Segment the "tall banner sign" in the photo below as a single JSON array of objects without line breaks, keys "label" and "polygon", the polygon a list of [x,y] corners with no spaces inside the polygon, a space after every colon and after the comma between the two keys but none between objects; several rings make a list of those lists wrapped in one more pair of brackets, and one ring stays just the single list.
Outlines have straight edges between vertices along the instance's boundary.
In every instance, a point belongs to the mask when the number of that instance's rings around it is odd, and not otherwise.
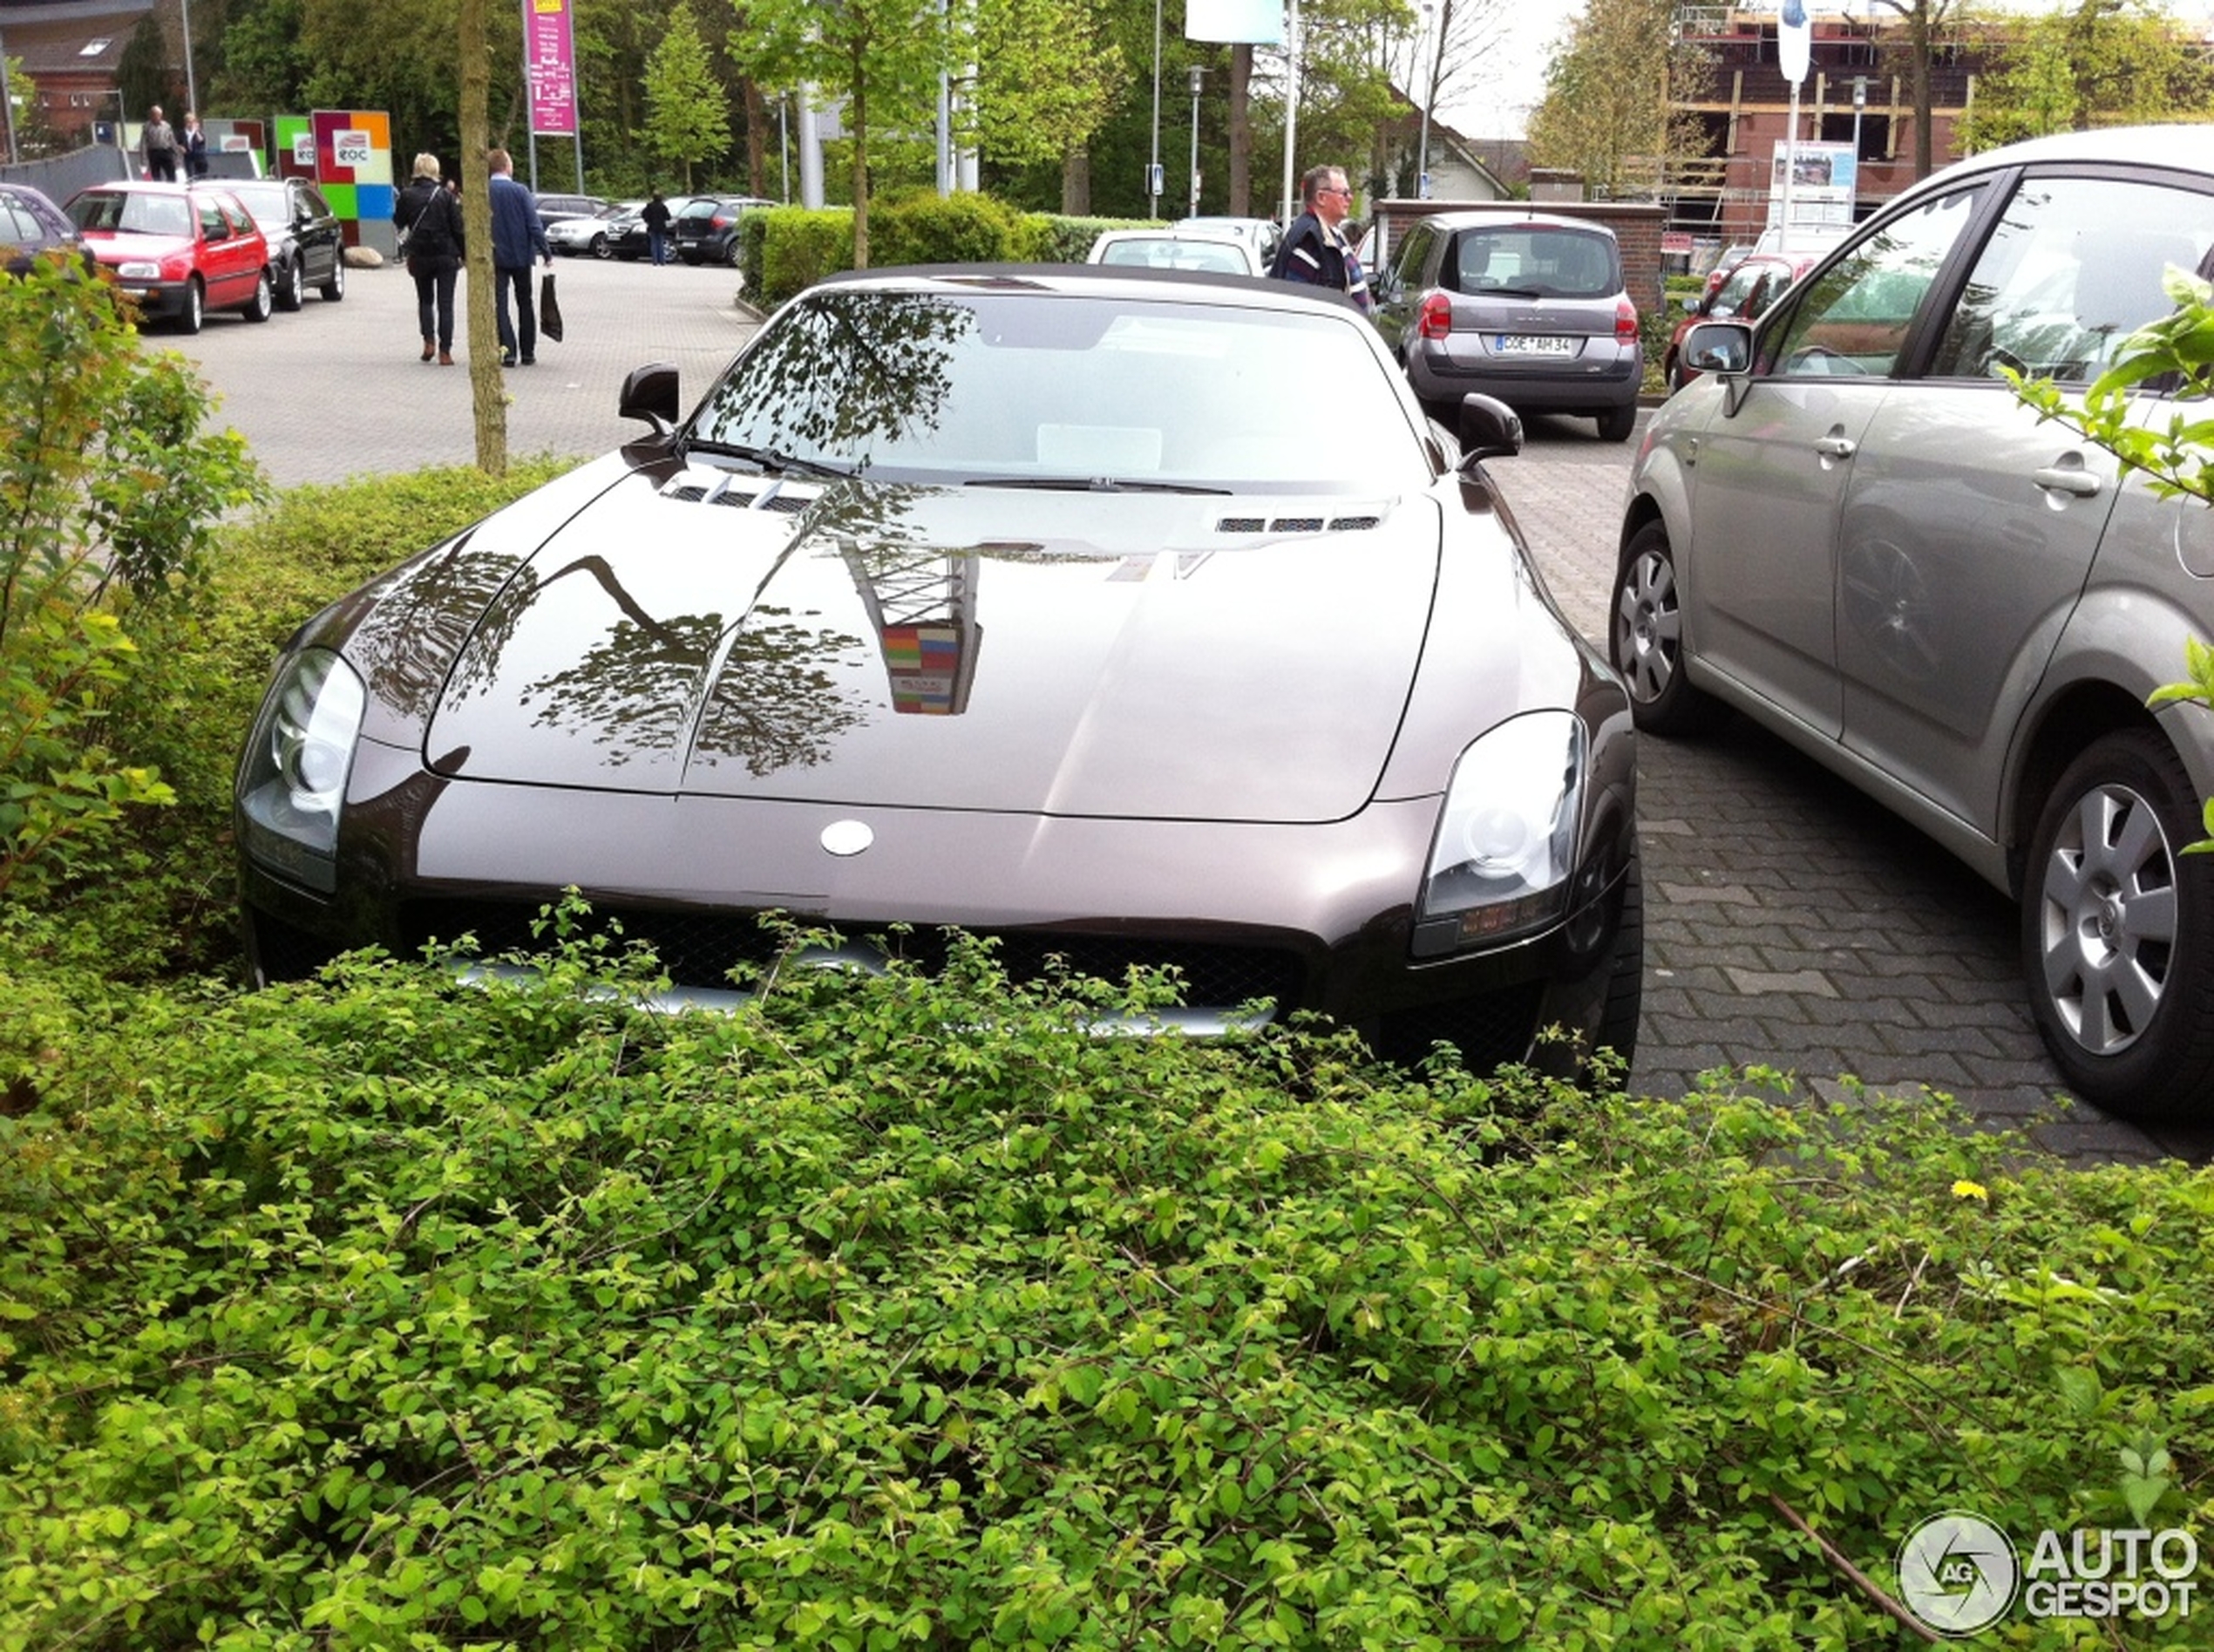
[{"label": "tall banner sign", "polygon": [[530,110],[530,130],[533,136],[578,136],[573,31],[572,0],[523,0],[525,55]]}]

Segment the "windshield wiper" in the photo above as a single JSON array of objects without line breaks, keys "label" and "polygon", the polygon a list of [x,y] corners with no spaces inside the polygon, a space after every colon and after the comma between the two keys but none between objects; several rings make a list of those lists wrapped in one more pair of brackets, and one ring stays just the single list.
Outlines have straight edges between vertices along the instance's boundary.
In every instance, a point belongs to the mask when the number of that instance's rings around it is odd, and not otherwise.
[{"label": "windshield wiper", "polygon": [[695,438],[687,444],[687,451],[740,459],[774,476],[792,473],[826,479],[848,479],[855,473],[852,468],[786,453],[772,448]]},{"label": "windshield wiper", "polygon": [[1040,490],[1108,493],[1154,493],[1192,495],[1226,496],[1232,492],[1229,488],[1163,481],[1132,480],[1109,477],[980,477],[968,480],[963,486]]},{"label": "windshield wiper", "polygon": [[1472,296],[1484,297],[1502,296],[1537,299],[1546,296],[1543,289],[1526,286],[1486,286],[1477,289]]}]

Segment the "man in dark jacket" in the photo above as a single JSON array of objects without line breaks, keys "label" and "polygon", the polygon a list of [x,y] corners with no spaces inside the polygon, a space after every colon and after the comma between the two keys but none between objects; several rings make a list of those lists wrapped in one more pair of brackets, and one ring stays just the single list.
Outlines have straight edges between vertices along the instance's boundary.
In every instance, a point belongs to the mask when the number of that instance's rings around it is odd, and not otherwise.
[{"label": "man in dark jacket", "polygon": [[[533,194],[512,177],[513,158],[505,149],[493,149],[488,156],[493,264],[495,271],[498,325],[503,366],[534,365],[537,324],[531,281],[533,251],[550,267],[554,261]],[[510,318],[509,296],[512,286],[520,334]]]},{"label": "man in dark jacket", "polygon": [[1278,278],[1328,288],[1345,294],[1366,314],[1373,313],[1373,303],[1355,252],[1340,230],[1350,209],[1352,193],[1343,169],[1326,165],[1311,168],[1301,178],[1303,211],[1288,228],[1270,274]]},{"label": "man in dark jacket", "polygon": [[651,265],[662,266],[668,262],[668,239],[672,214],[661,190],[656,188],[641,214],[641,220],[647,233]]}]

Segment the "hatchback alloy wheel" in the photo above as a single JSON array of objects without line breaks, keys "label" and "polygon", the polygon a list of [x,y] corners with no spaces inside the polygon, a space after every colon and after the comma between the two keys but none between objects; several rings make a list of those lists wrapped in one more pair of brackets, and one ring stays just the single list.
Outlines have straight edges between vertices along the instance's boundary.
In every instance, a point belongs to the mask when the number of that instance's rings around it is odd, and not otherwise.
[{"label": "hatchback alloy wheel", "polygon": [[1623,554],[1612,603],[1611,662],[1627,682],[1637,726],[1661,733],[1690,731],[1708,722],[1713,704],[1685,680],[1682,669],[1682,613],[1674,560],[1664,526],[1652,521],[1633,535]]}]

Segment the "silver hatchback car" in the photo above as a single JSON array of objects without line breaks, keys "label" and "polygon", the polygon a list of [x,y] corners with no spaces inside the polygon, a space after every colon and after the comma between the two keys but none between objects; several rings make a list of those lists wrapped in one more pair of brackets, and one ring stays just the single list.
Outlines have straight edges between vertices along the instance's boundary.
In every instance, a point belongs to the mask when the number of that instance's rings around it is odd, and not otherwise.
[{"label": "silver hatchback car", "polygon": [[[1905,818],[2020,903],[2022,965],[2038,1026],[2072,1087],[2108,1111],[2150,1121],[2214,1118],[2214,858],[2181,853],[2203,834],[2200,800],[2214,793],[2214,713],[2191,704],[2147,710],[2148,695],[2184,675],[2187,641],[2214,638],[2214,514],[2195,502],[2161,500],[2106,452],[2019,404],[2003,370],[2088,385],[2132,330],[2170,312],[2163,271],[2214,269],[2214,126],[2072,133],[1993,151],[1938,173],[1900,197],[1755,323],[1707,323],[1683,340],[1685,363],[1706,374],[1656,413],[1634,466],[1613,599],[1611,651],[1646,731],[1683,733],[1728,705],[1777,732]],[[2171,405],[2149,393],[2141,416],[2165,425]]]},{"label": "silver hatchback car", "polygon": [[1617,239],[1607,227],[1558,214],[1481,210],[1434,214],[1411,223],[1375,282],[1377,326],[1399,357],[1425,411],[1450,428],[1457,422],[1463,395],[1481,391],[1523,413],[1553,412],[1593,417],[1603,440],[1625,441],[1632,434],[1644,368],[1639,314],[1627,295]]}]

